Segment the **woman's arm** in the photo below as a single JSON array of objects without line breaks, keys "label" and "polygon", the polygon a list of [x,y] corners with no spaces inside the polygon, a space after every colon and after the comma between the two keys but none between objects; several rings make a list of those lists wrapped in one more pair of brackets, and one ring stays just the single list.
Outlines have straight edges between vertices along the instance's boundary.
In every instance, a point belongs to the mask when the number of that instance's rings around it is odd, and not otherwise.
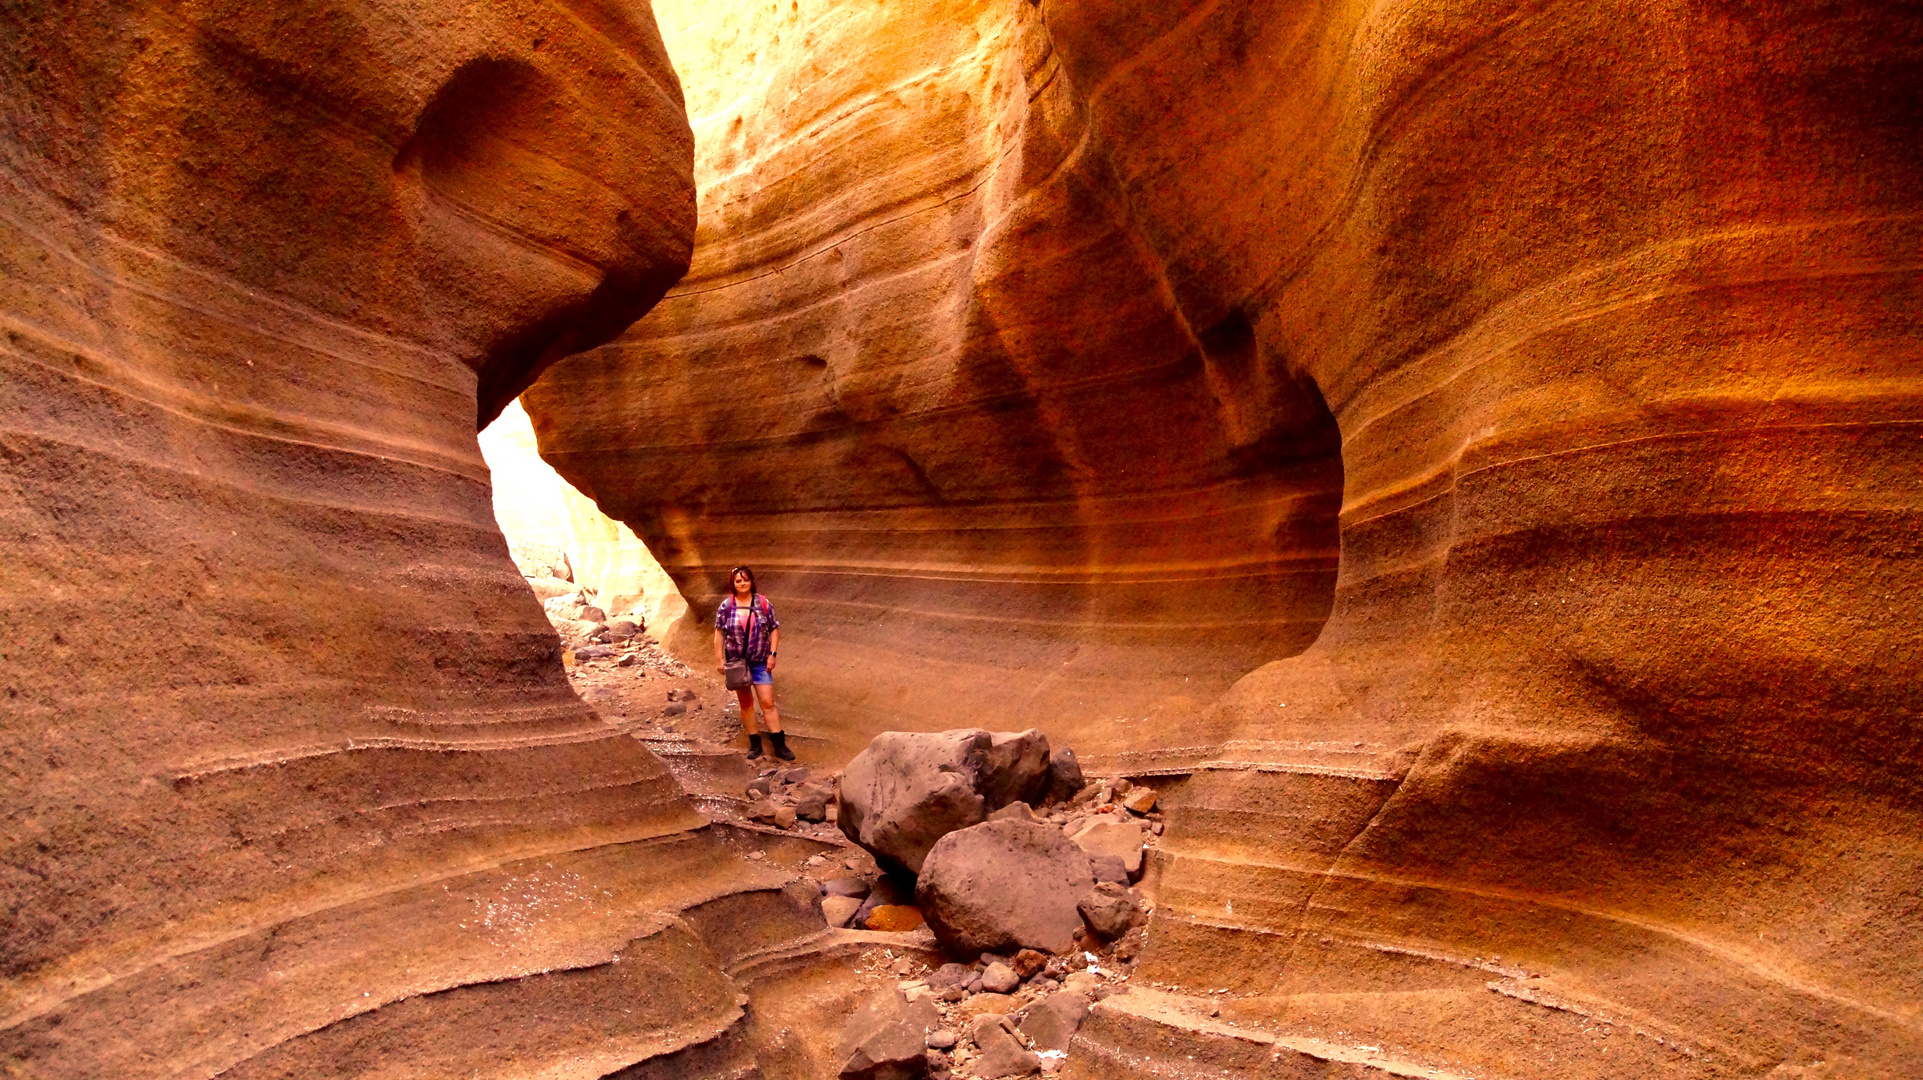
[{"label": "woman's arm", "polygon": [[718,628],[714,631],[714,650],[717,670],[725,668],[724,638],[722,630]]},{"label": "woman's arm", "polygon": [[779,626],[771,631],[769,640],[770,644],[770,653],[766,667],[771,673],[774,669],[776,664],[776,654],[778,650],[779,638]]}]

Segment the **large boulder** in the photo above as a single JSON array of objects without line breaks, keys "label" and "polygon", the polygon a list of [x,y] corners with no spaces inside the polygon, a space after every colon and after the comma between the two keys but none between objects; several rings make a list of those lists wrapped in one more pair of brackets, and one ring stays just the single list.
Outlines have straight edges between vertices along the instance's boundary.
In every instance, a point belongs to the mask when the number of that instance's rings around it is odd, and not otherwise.
[{"label": "large boulder", "polygon": [[940,1012],[929,997],[911,1002],[893,988],[876,992],[866,999],[845,1024],[837,1045],[837,1057],[842,1063],[838,1073],[840,1080],[914,1080],[927,1074],[926,1037],[943,1026]]},{"label": "large boulder", "polygon": [[975,826],[945,835],[927,855],[916,889],[917,904],[937,938],[953,952],[963,955],[1031,948],[1057,953],[1068,951],[1082,922],[1077,903],[1092,890],[1094,880],[1088,856],[1053,826],[1004,819]]},{"label": "large boulder", "polygon": [[1051,777],[1047,736],[1036,730],[995,733],[977,729],[959,729],[935,733],[883,732],[845,768],[840,784],[837,823],[846,836],[871,852],[885,866],[918,874],[928,850],[945,834],[983,822],[988,813],[1019,801],[1040,799]]},{"label": "large boulder", "polygon": [[981,822],[985,815],[984,801],[975,784],[992,739],[986,731],[966,729],[936,733],[883,732],[845,767],[839,788],[837,825],[846,836],[872,853],[885,866],[919,874],[928,851],[946,834]]}]

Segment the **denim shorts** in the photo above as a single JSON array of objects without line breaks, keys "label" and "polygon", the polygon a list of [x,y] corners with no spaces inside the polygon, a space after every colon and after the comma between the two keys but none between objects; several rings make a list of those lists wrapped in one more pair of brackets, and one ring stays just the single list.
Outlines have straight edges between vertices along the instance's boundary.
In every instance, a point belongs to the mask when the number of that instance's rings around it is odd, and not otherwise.
[{"label": "denim shorts", "polygon": [[757,664],[750,662],[748,666],[750,671],[752,684],[757,685],[772,685],[772,676],[766,664]]}]

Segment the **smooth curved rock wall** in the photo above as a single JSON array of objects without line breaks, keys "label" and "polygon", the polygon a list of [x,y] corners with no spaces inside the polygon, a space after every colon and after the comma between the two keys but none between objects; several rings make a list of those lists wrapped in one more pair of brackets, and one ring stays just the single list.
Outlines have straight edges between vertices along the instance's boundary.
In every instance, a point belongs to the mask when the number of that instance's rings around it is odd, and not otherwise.
[{"label": "smooth curved rock wall", "polygon": [[633,525],[699,612],[711,612],[733,564],[755,565],[784,622],[783,689],[800,731],[851,755],[882,728],[1042,724],[1063,741],[1157,739],[1149,715],[1186,717],[1263,659],[1300,650],[1314,637],[1332,596],[1338,476],[1333,422],[1308,384],[1254,367],[1247,327],[1195,328],[1176,304],[1062,72],[1036,8],[998,0],[851,7],[815,1],[763,9],[663,2],[656,9],[690,94],[701,208],[694,267],[658,310],[613,345],[566,361],[525,396],[546,459],[612,517]]},{"label": "smooth curved rock wall", "polygon": [[[548,460],[644,537],[698,604],[732,561],[757,562],[787,612],[785,680],[802,729],[854,746],[878,724],[1040,723],[1103,767],[1193,774],[1172,789],[1147,978],[1246,995],[1230,1014],[1282,1033],[1259,1067],[1269,1075],[1890,1076],[1923,1056],[1918,762],[1919,396],[1922,28],[1906,6],[1316,4],[1047,2],[867,9],[793,5],[771,22],[666,20],[694,102],[703,220],[691,278],[618,344],[555,367],[528,397]],[[1178,1052],[1153,1064],[1154,1021],[1098,1023],[1071,1070],[1200,1069]],[[1253,663],[1262,665],[1198,717],[1178,702],[1181,672],[1212,688]],[[1340,482],[1340,571],[1328,592],[1330,497]]]},{"label": "smooth curved rock wall", "polygon": [[[1153,29],[1101,3],[1051,3],[1048,22],[1186,308],[1247,310],[1261,348],[1319,385],[1343,432],[1342,560],[1333,615],[1310,650],[1248,676],[1214,710],[1236,736],[1175,800],[1153,979],[1225,978],[1296,1036],[1374,1045],[1407,1060],[1500,1076],[1726,1075],[1780,1067],[1870,1077],[1904,1069],[1923,1047],[1919,844],[1917,621],[1905,601],[1919,574],[1923,174],[1914,144],[1923,28],[1892,6],[1827,17],[1798,8],[1305,9],[1285,15],[1242,5],[1203,6]],[[1201,91],[1225,82],[1287,88],[1241,99]],[[1636,1031],[1632,1051],[1595,1033],[1601,1017]]]},{"label": "smooth curved rock wall", "polygon": [[723,856],[658,760],[580,703],[565,682],[554,637],[494,526],[474,429],[556,355],[607,336],[645,309],[686,267],[692,233],[691,147],[678,88],[644,4],[9,4],[0,21],[0,514],[0,807],[0,1056],[10,1077],[357,1076],[598,1076],[698,1046],[727,1047],[743,1004],[719,957],[674,914],[744,890],[774,895],[778,879]]}]

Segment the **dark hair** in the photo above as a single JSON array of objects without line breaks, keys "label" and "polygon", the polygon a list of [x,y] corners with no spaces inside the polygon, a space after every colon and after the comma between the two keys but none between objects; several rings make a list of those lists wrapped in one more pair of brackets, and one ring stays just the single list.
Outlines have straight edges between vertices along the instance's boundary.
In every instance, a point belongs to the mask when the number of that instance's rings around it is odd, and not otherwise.
[{"label": "dark hair", "polygon": [[727,590],[729,596],[734,595],[733,581],[736,576],[744,574],[749,578],[751,599],[756,590],[756,584],[754,572],[746,565],[734,567],[728,575],[729,586]]}]

